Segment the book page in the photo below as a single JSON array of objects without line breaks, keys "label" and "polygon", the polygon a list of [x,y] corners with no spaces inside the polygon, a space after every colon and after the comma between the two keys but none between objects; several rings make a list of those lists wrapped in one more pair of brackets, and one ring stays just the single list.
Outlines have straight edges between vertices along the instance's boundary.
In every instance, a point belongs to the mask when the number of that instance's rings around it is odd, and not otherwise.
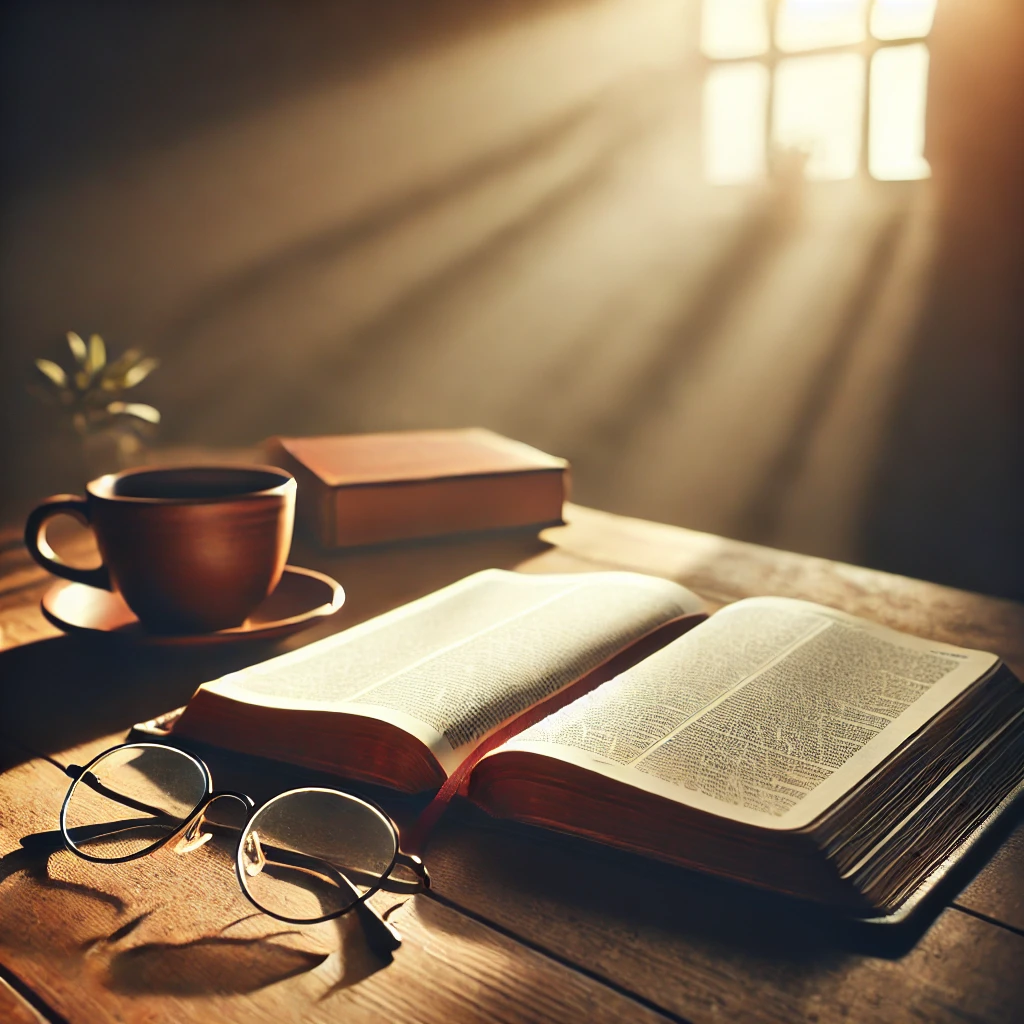
[{"label": "book page", "polygon": [[694,594],[670,581],[622,571],[561,575],[532,575],[489,569],[396,610],[300,650],[224,677],[203,687],[225,697],[271,707],[339,711],[383,719],[422,739],[449,773],[478,744],[501,725],[589,672],[620,650],[665,622],[701,609]]},{"label": "book page", "polygon": [[782,598],[760,598],[736,602],[646,660],[509,741],[491,755],[507,750],[531,750],[567,760],[652,792],[732,819],[778,829],[803,828],[846,793],[934,715],[996,664],[996,656],[911,637],[822,606]]}]

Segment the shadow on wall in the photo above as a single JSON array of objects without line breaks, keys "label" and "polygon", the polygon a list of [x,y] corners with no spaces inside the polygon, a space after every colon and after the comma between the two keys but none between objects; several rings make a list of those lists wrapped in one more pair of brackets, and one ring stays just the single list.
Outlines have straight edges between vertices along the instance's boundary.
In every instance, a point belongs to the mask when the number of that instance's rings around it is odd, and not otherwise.
[{"label": "shadow on wall", "polygon": [[577,499],[614,510],[1006,594],[1024,595],[1024,537],[1016,525],[1022,494],[1021,314],[1013,268],[1021,261],[1021,140],[1007,126],[1019,124],[1024,13],[1012,0],[941,4],[933,35],[928,135],[933,182],[776,182],[717,188],[703,182],[700,142],[703,81],[697,0],[390,0],[358,3],[133,5],[122,9],[70,2],[9,4],[4,13],[5,172],[0,273],[2,404],[10,485],[0,501],[8,518],[46,492],[76,487],[74,453],[20,390],[33,356],[59,357],[65,330],[101,331],[114,348],[141,344],[164,361],[139,396],[164,410],[163,441],[248,445],[267,435],[483,424],[572,459]]},{"label": "shadow on wall", "polygon": [[920,317],[914,328],[900,387],[865,507],[863,558],[897,572],[928,577],[941,565],[941,579],[962,587],[1024,598],[1024,297],[1024,137],[1018,129],[1024,118],[1024,8],[1001,0],[981,0],[969,6],[939,3],[933,42],[928,146],[937,197],[934,266]]},{"label": "shadow on wall", "polygon": [[[351,350],[385,345],[395,312],[459,279],[461,268],[521,234],[591,177],[643,120],[652,80],[675,74],[683,61],[693,6],[672,0],[562,2],[514,0],[482,5],[461,0],[264,6],[241,13],[235,4],[142,5],[126,9],[55,3],[13,5],[5,14],[5,125],[11,142],[3,223],[2,304],[5,379],[23,381],[31,356],[57,356],[65,330],[101,331],[114,347],[140,343],[163,358],[163,368],[147,383],[148,397],[165,410],[164,439],[246,444],[270,432],[360,429],[397,425],[393,416],[351,413],[343,379]],[[70,471],[55,449],[34,444],[14,457],[26,496]],[[9,428],[33,439],[45,430],[44,417],[13,387],[4,402]],[[405,411],[406,422],[466,422],[470,412],[433,403]]]}]

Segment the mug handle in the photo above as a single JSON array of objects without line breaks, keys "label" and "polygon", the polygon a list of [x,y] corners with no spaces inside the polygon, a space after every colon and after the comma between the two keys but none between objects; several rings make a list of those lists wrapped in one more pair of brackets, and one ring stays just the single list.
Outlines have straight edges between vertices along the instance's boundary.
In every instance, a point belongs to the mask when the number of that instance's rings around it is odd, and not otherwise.
[{"label": "mug handle", "polygon": [[96,568],[81,568],[69,565],[58,556],[47,540],[47,521],[54,516],[62,514],[68,515],[85,525],[90,526],[88,502],[84,499],[73,495],[62,494],[50,497],[30,512],[26,522],[24,540],[29,553],[36,562],[50,573],[72,581],[107,590],[112,590],[108,568],[102,565]]}]

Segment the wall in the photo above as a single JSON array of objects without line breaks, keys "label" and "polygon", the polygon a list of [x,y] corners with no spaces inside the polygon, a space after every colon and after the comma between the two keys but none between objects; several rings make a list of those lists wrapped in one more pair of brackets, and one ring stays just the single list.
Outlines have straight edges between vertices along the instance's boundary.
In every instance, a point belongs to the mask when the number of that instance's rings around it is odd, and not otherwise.
[{"label": "wall", "polygon": [[946,0],[933,31],[929,139],[933,181],[908,185],[845,183],[714,189],[700,179],[698,9],[684,0],[391,1],[379,3],[125,5],[26,3],[5,10],[3,66],[5,165],[0,291],[7,517],[80,476],[73,449],[23,391],[33,356],[60,357],[64,331],[101,332],[114,349],[139,343],[164,363],[139,392],[163,410],[162,441],[249,444],[267,435],[482,423],[573,459],[577,498],[603,507],[1008,594],[1024,594],[1024,549],[1017,525],[1021,486],[1020,174],[1021,14],[1009,0]]}]

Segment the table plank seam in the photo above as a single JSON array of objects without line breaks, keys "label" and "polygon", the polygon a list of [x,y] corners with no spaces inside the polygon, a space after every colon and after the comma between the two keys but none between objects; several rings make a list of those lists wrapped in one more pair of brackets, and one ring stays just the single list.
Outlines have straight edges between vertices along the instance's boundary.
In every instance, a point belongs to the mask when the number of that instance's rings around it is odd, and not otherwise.
[{"label": "table plank seam", "polygon": [[574,972],[663,1017],[674,1024],[694,1024],[690,1020],[641,995],[598,972],[586,968],[540,944],[465,907],[433,890],[429,890],[421,897],[434,901],[488,929]]},{"label": "table plank seam", "polygon": [[68,1021],[44,1001],[40,995],[4,964],[0,961],[0,976],[15,992],[48,1021],[52,1024],[68,1024]]},{"label": "table plank seam", "polygon": [[[766,920],[745,911],[742,891],[729,889],[722,911],[699,877],[680,876],[680,889],[667,892],[660,873],[636,893],[609,892],[621,854],[593,843],[594,865],[578,878],[565,877],[574,861],[540,852],[459,832],[435,851],[438,891],[410,904],[404,953],[374,981],[359,976],[362,942],[354,929],[351,1011],[380,1020],[418,1019],[410,991],[428,994],[435,1024],[477,1020],[504,1006],[517,1021],[573,1010],[579,1020],[644,1018],[674,1024],[723,1019],[804,1020],[1024,1021],[1019,974],[1024,923],[1020,918],[1021,846],[1001,836],[999,861],[978,857],[979,884],[944,893],[937,911],[905,950],[899,941],[851,941],[827,923]],[[1024,677],[1024,605],[734,541],[567,506],[570,525],[541,535],[547,546],[475,539],[464,544],[412,546],[401,553],[312,554],[299,560],[351,584],[350,616],[359,621],[491,564],[533,573],[628,569],[681,582],[702,596],[711,610],[742,597],[773,593],[806,598],[867,616],[907,632],[998,652]],[[5,965],[0,966],[0,988],[39,1024],[113,1019],[158,1021],[250,1020],[334,1019],[338,1011],[305,1004],[322,986],[304,979],[241,992],[230,989],[219,971],[243,971],[242,946],[172,968],[176,977],[198,979],[194,995],[177,996],[149,983],[166,956],[181,957],[179,926],[171,916],[155,927],[143,953],[117,958],[111,950],[89,961],[83,984],[61,964],[57,939],[75,956],[70,927],[87,939],[109,927],[106,909],[65,911],[80,904],[56,890],[33,903],[37,882],[21,878],[17,921],[2,912]],[[47,751],[98,739],[117,727],[185,701],[207,671],[204,661],[175,663],[140,651],[137,666],[85,652],[78,640],[63,644],[41,613],[38,600],[53,579],[29,559],[18,529],[0,530],[0,662],[0,676],[10,664],[13,685],[0,686],[0,715]],[[14,825],[36,821],[42,782],[20,777],[5,786]],[[690,896],[699,902],[692,921],[677,927],[675,907],[659,905]],[[104,698],[95,713],[68,699],[67,693],[87,692],[82,680]],[[185,878],[198,901],[207,890],[174,860],[167,878]],[[55,535],[72,561],[85,562],[85,542]],[[482,849],[494,853],[494,870],[471,866]],[[40,667],[67,684],[36,687]],[[266,976],[276,978],[277,958],[269,956]],[[148,946],[171,950],[148,960]],[[537,843],[547,848],[550,836],[537,829]],[[144,668],[146,691],[138,688],[139,664]]]},{"label": "table plank seam", "polygon": [[952,902],[949,906],[953,909],[987,923],[1004,929],[1019,936],[1024,937],[1024,929],[1007,923],[978,911],[960,904],[956,902]]}]

